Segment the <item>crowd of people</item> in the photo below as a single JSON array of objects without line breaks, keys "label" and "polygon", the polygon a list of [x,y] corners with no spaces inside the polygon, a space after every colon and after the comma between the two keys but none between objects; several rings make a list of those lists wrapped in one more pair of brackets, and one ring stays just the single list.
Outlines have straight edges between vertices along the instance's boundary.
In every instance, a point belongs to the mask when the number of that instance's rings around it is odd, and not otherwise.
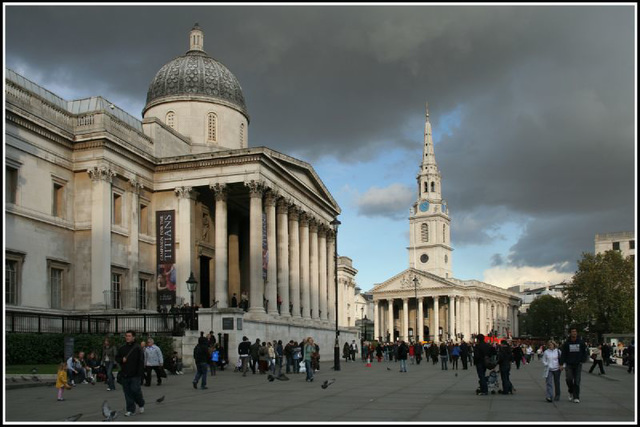
[{"label": "crowd of people", "polygon": [[[533,363],[536,355],[542,366],[546,383],[545,398],[547,402],[559,401],[561,394],[561,375],[564,371],[569,401],[580,403],[580,388],[582,365],[592,359],[591,374],[597,366],[600,375],[605,375],[605,366],[610,366],[613,349],[605,343],[597,345],[590,352],[588,343],[578,336],[576,327],[572,327],[568,338],[560,344],[552,340],[543,343],[523,340],[503,340],[489,344],[482,334],[476,335],[474,342],[461,341],[431,342],[407,342],[400,340],[393,342],[361,341],[345,342],[341,353],[346,362],[356,362],[358,351],[362,362],[399,362],[401,372],[408,372],[407,365],[420,365],[423,360],[427,363],[431,360],[433,366],[440,365],[441,370],[466,370],[475,365],[479,385],[475,394],[488,395],[490,383],[497,383],[496,374],[500,375],[501,388],[498,393],[508,395],[516,391],[510,379],[510,368]],[[134,331],[126,331],[124,345],[116,349],[108,338],[104,339],[102,352],[90,351],[86,357],[84,351],[79,351],[60,364],[56,384],[58,401],[64,401],[63,392],[81,384],[94,384],[101,380],[107,384],[107,391],[116,390],[116,381],[112,373],[117,363],[120,368],[117,382],[122,386],[126,404],[125,416],[130,416],[144,411],[143,385],[149,387],[155,371],[157,387],[162,385],[162,379],[166,377],[165,367],[173,375],[183,375],[182,359],[176,351],[167,359],[151,337],[137,343]],[[280,340],[264,341],[257,339],[252,343],[245,335],[237,348],[238,358],[233,371],[246,376],[249,370],[262,375],[269,373],[282,378],[284,364],[286,374],[306,373],[306,382],[314,381],[314,373],[320,370],[320,348],[311,336],[297,340],[292,339],[285,344]],[[193,352],[195,367],[193,388],[207,389],[207,377],[225,369],[229,362],[227,352],[211,330],[206,337],[202,331]],[[633,342],[621,351],[630,374],[635,370],[635,351]]]}]

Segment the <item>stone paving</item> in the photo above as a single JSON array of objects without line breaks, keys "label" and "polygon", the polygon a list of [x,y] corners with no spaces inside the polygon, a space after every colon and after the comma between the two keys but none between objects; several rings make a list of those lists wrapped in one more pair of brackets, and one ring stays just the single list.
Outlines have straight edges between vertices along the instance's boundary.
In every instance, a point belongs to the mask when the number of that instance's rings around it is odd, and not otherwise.
[{"label": "stone paving", "polygon": [[[65,402],[57,402],[55,387],[40,384],[36,387],[17,376],[17,382],[5,379],[5,422],[57,422],[77,413],[83,414],[79,422],[102,422],[101,405],[106,399],[113,409],[121,412],[115,422],[192,423],[272,423],[276,422],[341,423],[357,422],[390,423],[396,422],[437,423],[537,423],[608,422],[636,424],[637,419],[635,374],[627,374],[626,367],[609,366],[604,376],[588,373],[589,364],[583,365],[581,403],[568,402],[564,373],[561,380],[562,400],[551,403],[545,401],[541,362],[536,360],[518,370],[513,366],[511,376],[516,392],[509,396],[498,395],[476,396],[477,379],[475,367],[465,370],[441,370],[440,366],[429,363],[408,364],[408,373],[399,373],[399,363],[373,361],[371,368],[359,361],[346,363],[342,359],[340,372],[331,370],[332,362],[324,361],[311,384],[305,381],[305,374],[289,375],[290,380],[269,382],[266,375],[248,373],[246,377],[229,369],[208,377],[208,390],[192,389],[193,372],[165,379],[162,386],[155,386],[155,373],[151,387],[142,387],[146,402],[144,414],[124,418],[124,397],[120,387],[117,391],[107,391],[104,383],[80,385],[64,393]],[[327,379],[336,379],[335,383],[324,389],[320,386]],[[162,396],[166,398],[161,404],[155,401]]]}]

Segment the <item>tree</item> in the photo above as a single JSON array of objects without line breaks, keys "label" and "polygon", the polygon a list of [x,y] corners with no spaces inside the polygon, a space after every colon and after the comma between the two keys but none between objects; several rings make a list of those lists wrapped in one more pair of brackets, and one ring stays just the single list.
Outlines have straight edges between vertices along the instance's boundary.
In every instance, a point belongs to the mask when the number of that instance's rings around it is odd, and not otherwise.
[{"label": "tree", "polygon": [[583,257],[578,263],[578,270],[573,277],[573,282],[565,288],[566,301],[570,314],[570,319],[581,329],[597,335],[598,342],[602,342],[602,334],[611,332],[622,333],[634,332],[634,262],[631,257],[623,258],[619,251],[610,250],[596,255],[588,253],[583,253]]},{"label": "tree", "polygon": [[526,330],[528,334],[537,337],[560,337],[564,336],[568,312],[566,303],[561,299],[548,295],[542,295],[531,303],[527,311],[526,318]]}]

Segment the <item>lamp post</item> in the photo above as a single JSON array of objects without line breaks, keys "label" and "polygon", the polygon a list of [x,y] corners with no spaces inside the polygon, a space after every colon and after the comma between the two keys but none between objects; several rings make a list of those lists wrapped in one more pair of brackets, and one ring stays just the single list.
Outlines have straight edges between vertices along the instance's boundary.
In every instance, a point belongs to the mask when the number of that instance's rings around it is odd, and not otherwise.
[{"label": "lamp post", "polygon": [[414,284],[415,295],[416,305],[416,314],[415,316],[416,320],[415,325],[416,327],[414,335],[416,343],[419,342],[418,327],[418,310],[417,289],[417,285],[419,282],[419,280],[416,275],[413,280]]},{"label": "lamp post", "polygon": [[198,328],[194,328],[195,324],[194,296],[194,292],[196,291],[197,286],[197,282],[194,276],[193,271],[190,275],[186,282],[188,290],[190,293],[191,306],[191,310],[190,329],[195,330]]},{"label": "lamp post", "polygon": [[337,249],[338,239],[338,228],[341,223],[336,217],[330,224],[335,232],[335,242],[334,249],[335,247],[334,260],[335,267],[334,269],[335,275],[334,279],[335,283],[335,333],[334,356],[334,370],[339,372],[340,368],[340,355],[339,340],[338,317],[338,253]]}]

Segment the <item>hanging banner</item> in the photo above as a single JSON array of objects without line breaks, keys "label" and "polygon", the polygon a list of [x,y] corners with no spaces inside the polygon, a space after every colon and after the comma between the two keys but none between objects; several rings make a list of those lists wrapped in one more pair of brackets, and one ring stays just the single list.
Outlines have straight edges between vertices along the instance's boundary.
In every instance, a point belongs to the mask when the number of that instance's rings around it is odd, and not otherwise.
[{"label": "hanging banner", "polygon": [[175,210],[167,211],[156,211],[157,256],[157,276],[156,281],[157,285],[158,305],[172,305],[176,303],[176,286],[175,251]]},{"label": "hanging banner", "polygon": [[268,262],[269,258],[267,242],[267,222],[266,213],[262,213],[262,243],[263,275],[263,280],[267,279]]}]

